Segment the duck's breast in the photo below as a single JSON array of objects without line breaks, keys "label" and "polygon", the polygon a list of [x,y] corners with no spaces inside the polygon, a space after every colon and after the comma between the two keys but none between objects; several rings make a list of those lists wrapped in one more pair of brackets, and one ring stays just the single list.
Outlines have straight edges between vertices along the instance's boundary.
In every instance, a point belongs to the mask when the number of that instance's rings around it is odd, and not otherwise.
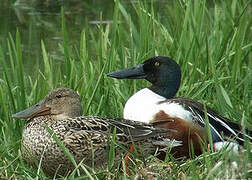
[{"label": "duck's breast", "polygon": [[171,117],[178,118],[182,119],[186,121],[191,122],[193,121],[193,117],[191,112],[187,110],[184,109],[184,107],[177,103],[168,101],[167,99],[155,93],[149,89],[145,88],[132,95],[126,103],[124,109],[124,118],[136,121],[144,122],[148,123],[154,121],[154,120],[156,116],[160,111],[164,112]]}]

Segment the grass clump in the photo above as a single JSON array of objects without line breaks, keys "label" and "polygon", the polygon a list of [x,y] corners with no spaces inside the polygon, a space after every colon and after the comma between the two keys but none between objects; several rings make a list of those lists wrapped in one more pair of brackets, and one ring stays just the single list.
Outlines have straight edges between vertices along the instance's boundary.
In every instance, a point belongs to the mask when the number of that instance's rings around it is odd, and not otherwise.
[{"label": "grass clump", "polygon": [[[50,90],[57,87],[69,87],[79,91],[81,96],[84,109],[84,115],[97,115],[105,117],[122,117],[123,104],[133,93],[141,88],[150,85],[144,81],[119,81],[108,78],[105,73],[137,64],[149,57],[159,55],[164,55],[172,57],[179,63],[182,69],[182,84],[177,96],[191,97],[211,106],[225,116],[238,123],[242,123],[251,129],[251,97],[252,87],[251,70],[252,64],[251,7],[251,1],[218,1],[211,3],[204,0],[194,1],[174,1],[170,3],[147,3],[140,1],[127,4],[115,0],[112,24],[99,24],[92,26],[87,23],[80,35],[79,44],[71,44],[68,32],[69,28],[64,19],[64,11],[62,11],[62,41],[58,46],[63,58],[59,61],[54,58],[47,49],[47,45],[41,38],[41,62],[37,62],[31,67],[24,67],[25,61],[22,56],[22,37],[19,32],[6,38],[7,45],[4,49],[0,43],[0,129],[0,178],[31,179],[35,177],[39,179],[48,179],[45,175],[38,173],[24,162],[21,156],[20,147],[21,134],[25,121],[15,121],[11,120],[11,114],[23,109],[39,101]],[[172,179],[177,178],[205,179],[222,178],[251,178],[251,153],[245,153],[238,155],[230,155],[227,150],[215,153],[206,153],[200,157],[184,162],[175,161],[169,158],[163,163],[152,157],[147,158],[145,163],[141,161],[132,166],[133,172],[132,177],[143,177],[148,178],[155,177]],[[109,167],[113,175],[107,171],[94,171],[94,179],[101,178],[122,179],[129,176]],[[133,11],[127,11],[129,7]]]}]

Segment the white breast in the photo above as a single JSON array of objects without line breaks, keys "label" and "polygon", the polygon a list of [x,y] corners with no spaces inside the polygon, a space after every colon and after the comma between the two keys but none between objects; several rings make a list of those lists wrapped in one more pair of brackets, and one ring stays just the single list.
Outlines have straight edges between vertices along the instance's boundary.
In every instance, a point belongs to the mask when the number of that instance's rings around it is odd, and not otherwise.
[{"label": "white breast", "polygon": [[171,117],[177,117],[191,122],[192,120],[192,113],[186,110],[180,105],[176,103],[171,102],[167,102],[159,103],[166,100],[167,99],[161,96],[160,96],[149,89],[145,88],[132,95],[126,103],[124,109],[124,118],[136,121],[144,122],[148,123],[152,121],[156,114],[162,110],[163,111]]}]

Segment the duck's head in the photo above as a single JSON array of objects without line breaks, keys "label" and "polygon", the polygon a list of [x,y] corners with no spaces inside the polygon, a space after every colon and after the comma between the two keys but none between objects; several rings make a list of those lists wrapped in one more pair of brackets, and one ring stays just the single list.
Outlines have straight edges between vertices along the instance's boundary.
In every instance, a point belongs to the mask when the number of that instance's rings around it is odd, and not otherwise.
[{"label": "duck's head", "polygon": [[74,117],[81,116],[82,114],[82,109],[81,105],[80,98],[77,92],[71,89],[67,88],[59,88],[52,91],[42,100],[36,104],[29,108],[17,113],[11,116],[14,118],[21,119],[31,119],[36,117],[43,116],[47,115],[52,116],[53,119],[62,119],[70,117]]},{"label": "duck's head", "polygon": [[181,76],[181,71],[179,65],[172,59],[168,57],[162,56],[157,56],[149,59],[145,61],[137,66],[130,68],[122,70],[109,73],[108,76],[119,79],[145,79],[152,83],[152,85],[149,89],[162,96],[167,98],[171,98],[174,97],[179,88],[180,84]]}]

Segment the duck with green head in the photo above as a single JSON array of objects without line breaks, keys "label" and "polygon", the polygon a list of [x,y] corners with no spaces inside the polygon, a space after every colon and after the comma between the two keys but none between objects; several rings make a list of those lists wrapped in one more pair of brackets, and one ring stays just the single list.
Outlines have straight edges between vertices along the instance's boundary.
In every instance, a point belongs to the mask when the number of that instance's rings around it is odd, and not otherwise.
[{"label": "duck with green head", "polygon": [[[134,67],[109,73],[108,76],[119,79],[144,79],[148,81],[152,84],[151,86],[140,90],[130,97],[127,101],[124,107],[124,118],[147,123],[159,122],[165,120],[170,120],[174,122],[170,123],[165,123],[156,127],[176,129],[177,131],[166,135],[166,137],[175,139],[183,142],[183,146],[175,147],[172,152],[175,157],[191,156],[191,144],[193,144],[195,154],[198,155],[202,153],[202,143],[207,141],[207,129],[204,108],[203,104],[192,99],[179,97],[175,97],[180,85],[181,79],[181,70],[179,65],[171,58],[164,56],[157,56],[148,59],[142,63]],[[206,114],[209,121],[210,130],[215,148],[219,149],[228,145],[232,146],[232,148],[237,149],[239,143],[241,146],[244,142],[243,135],[241,132],[241,126],[222,116],[209,107],[206,107]],[[234,139],[238,144],[230,142],[230,138]],[[251,137],[247,136],[251,141]]]}]

